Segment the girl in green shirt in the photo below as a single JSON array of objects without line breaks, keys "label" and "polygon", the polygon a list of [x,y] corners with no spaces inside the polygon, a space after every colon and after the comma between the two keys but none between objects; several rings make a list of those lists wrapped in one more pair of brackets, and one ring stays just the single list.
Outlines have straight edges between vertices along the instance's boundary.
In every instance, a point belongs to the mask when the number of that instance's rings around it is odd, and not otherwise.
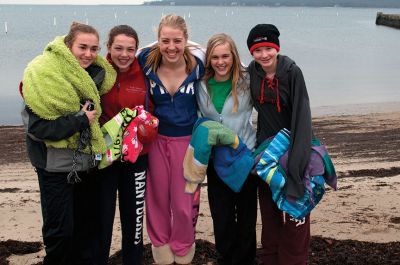
[{"label": "girl in green shirt", "polygon": [[[206,52],[205,75],[197,92],[197,102],[202,116],[220,122],[237,133],[251,151],[255,145],[255,132],[250,122],[253,106],[251,99],[247,74],[241,63],[236,46],[231,37],[225,34],[216,34],[209,39]],[[254,264],[256,247],[256,234],[255,230],[257,210],[257,179],[249,175],[240,193],[236,193],[227,186],[218,176],[214,168],[213,158],[211,158],[207,167],[208,198],[213,222],[216,248],[218,253],[218,264]]]}]

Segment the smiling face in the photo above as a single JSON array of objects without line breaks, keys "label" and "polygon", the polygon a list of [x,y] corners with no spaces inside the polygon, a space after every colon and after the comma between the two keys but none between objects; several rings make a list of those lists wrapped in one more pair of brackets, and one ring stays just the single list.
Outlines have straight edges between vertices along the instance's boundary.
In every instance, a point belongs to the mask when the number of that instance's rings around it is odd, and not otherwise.
[{"label": "smiling face", "polygon": [[252,54],[256,62],[260,64],[266,73],[273,72],[275,72],[277,64],[277,57],[278,53],[276,49],[272,47],[263,46],[255,49]]},{"label": "smiling face", "polygon": [[186,44],[187,44],[187,40],[185,37],[184,33],[181,29],[175,28],[168,26],[163,26],[160,30],[158,40],[158,42],[163,61],[164,63],[175,64],[179,62],[184,59],[183,56]]},{"label": "smiling face", "polygon": [[108,51],[111,57],[112,62],[117,66],[120,72],[124,72],[128,71],[131,65],[135,59],[135,54],[137,49],[137,45],[136,40],[132,37],[128,36],[124,34],[120,34],[115,37],[113,43],[108,47]]},{"label": "smiling face", "polygon": [[97,56],[100,49],[99,45],[99,41],[98,37],[94,34],[90,33],[78,33],[70,48],[71,52],[75,57],[81,67],[85,69],[93,63]]},{"label": "smiling face", "polygon": [[217,81],[225,81],[229,79],[231,75],[231,73],[233,62],[233,57],[229,43],[226,42],[215,47],[210,55],[210,64],[214,71],[214,79]]}]

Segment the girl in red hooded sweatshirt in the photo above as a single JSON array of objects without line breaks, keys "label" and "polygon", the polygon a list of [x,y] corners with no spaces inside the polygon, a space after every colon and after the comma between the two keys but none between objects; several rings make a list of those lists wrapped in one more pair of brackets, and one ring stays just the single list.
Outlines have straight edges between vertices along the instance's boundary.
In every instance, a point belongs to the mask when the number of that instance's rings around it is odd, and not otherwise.
[{"label": "girl in red hooded sweatshirt", "polygon": [[[115,161],[109,166],[99,171],[98,183],[99,229],[97,244],[97,264],[107,264],[112,237],[113,223],[115,214],[117,190],[118,194],[122,237],[122,248],[123,264],[142,264],[143,248],[143,241],[142,234],[144,206],[144,195],[148,163],[146,142],[135,163],[119,161]],[[124,108],[133,108],[142,105],[152,113],[153,105],[147,95],[144,75],[135,57],[139,42],[138,36],[135,30],[127,25],[118,25],[110,30],[107,45],[108,51],[107,58],[117,72],[117,79],[111,91],[101,97],[101,103],[103,110],[100,120],[101,125],[110,120]]]}]

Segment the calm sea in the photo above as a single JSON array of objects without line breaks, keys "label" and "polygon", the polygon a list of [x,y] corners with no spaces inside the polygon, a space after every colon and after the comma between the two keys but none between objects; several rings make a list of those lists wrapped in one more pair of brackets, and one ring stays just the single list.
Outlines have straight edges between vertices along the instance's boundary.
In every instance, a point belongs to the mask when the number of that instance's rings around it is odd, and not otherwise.
[{"label": "calm sea", "polygon": [[[295,7],[167,7],[129,6],[64,6],[0,5],[0,124],[20,124],[19,112],[21,101],[18,91],[18,84],[27,63],[42,51],[46,44],[56,36],[65,34],[73,20],[93,25],[99,30],[102,44],[106,39],[107,31],[113,26],[119,24],[129,24],[139,32],[140,44],[144,45],[155,40],[156,36],[155,29],[162,14],[175,13],[185,17],[189,27],[189,33],[192,40],[204,45],[212,34],[222,32],[230,34],[236,42],[243,60],[247,64],[251,58],[246,46],[247,35],[252,26],[258,23],[273,23],[281,30],[281,53],[288,55],[302,68],[306,81],[313,109],[324,106],[325,110],[334,110],[337,105],[352,105],[369,103],[390,104],[395,105],[400,102],[400,30],[375,25],[376,12],[380,11],[387,13],[400,13],[400,9],[319,8]],[[102,55],[106,51],[103,44]]]}]

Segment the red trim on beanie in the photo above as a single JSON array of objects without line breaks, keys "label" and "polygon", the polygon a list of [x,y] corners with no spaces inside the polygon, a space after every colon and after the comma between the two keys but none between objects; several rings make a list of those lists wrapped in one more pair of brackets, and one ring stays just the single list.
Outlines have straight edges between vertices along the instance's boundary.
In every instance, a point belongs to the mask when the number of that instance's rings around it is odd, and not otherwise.
[{"label": "red trim on beanie", "polygon": [[271,42],[259,42],[261,43],[257,43],[252,46],[251,45],[250,52],[252,55],[253,53],[253,51],[258,48],[261,47],[271,47],[276,49],[278,53],[280,51],[280,47],[276,44]]}]

